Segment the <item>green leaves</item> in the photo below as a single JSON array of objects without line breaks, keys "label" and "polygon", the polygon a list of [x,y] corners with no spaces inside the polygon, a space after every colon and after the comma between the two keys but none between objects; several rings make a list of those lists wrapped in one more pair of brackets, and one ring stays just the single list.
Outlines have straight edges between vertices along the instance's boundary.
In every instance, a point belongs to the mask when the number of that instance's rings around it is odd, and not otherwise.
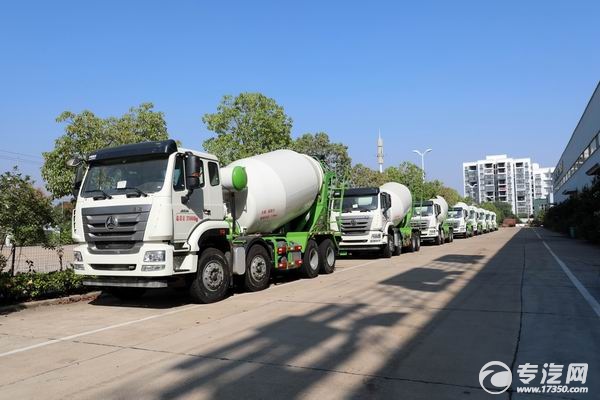
[{"label": "green leaves", "polygon": [[62,112],[55,121],[59,123],[65,123],[65,133],[55,141],[55,148],[51,152],[42,153],[45,161],[42,170],[42,176],[46,182],[46,187],[52,194],[54,198],[64,197],[70,194],[76,169],[66,166],[68,160],[77,156],[82,157],[96,150],[103,148],[138,142],[164,140],[168,138],[167,128],[163,113],[154,111],[152,103],[143,103],[138,107],[134,107],[121,117],[100,118],[90,111],[86,110],[78,114],[68,111]]},{"label": "green leaves", "polygon": [[205,114],[202,119],[208,129],[216,133],[216,137],[205,140],[203,144],[205,150],[217,156],[222,165],[226,165],[238,159],[283,148],[289,148],[292,142],[291,135],[292,120],[274,100],[259,93],[242,93],[235,97],[225,95],[214,114]]},{"label": "green leaves", "polygon": [[351,163],[351,159],[348,154],[348,147],[341,143],[331,143],[328,135],[324,132],[318,132],[314,134],[306,133],[294,141],[291,146],[292,150],[315,157],[323,161],[331,170],[335,172],[339,179],[343,180],[349,177]]},{"label": "green leaves", "polygon": [[66,270],[46,273],[27,272],[29,273],[20,273],[13,276],[5,272],[0,273],[0,304],[5,304],[28,300],[62,296],[71,294],[84,292],[86,290],[82,283],[82,277],[77,275],[70,269]]},{"label": "green leaves", "polygon": [[45,243],[46,239],[43,229],[45,225],[52,223],[53,219],[53,212],[50,199],[33,186],[34,183],[29,176],[22,175],[16,167],[11,171],[5,172],[0,177],[0,231],[11,236],[13,242],[18,246],[33,244]]}]

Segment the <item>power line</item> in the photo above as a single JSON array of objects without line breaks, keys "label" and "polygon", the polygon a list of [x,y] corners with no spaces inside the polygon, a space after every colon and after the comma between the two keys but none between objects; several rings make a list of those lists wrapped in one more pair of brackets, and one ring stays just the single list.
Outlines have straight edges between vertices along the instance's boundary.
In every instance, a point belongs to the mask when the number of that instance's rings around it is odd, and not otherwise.
[{"label": "power line", "polygon": [[0,154],[0,159],[5,160],[11,161],[15,161],[18,163],[22,162],[25,163],[40,165],[44,163],[41,161],[34,160],[28,159],[24,159],[22,158],[9,156]]},{"label": "power line", "polygon": [[0,149],[0,152],[7,153],[14,155],[28,158],[32,158],[38,160],[43,160],[41,159],[43,158],[38,155],[34,155],[16,152],[12,151],[4,150]]}]

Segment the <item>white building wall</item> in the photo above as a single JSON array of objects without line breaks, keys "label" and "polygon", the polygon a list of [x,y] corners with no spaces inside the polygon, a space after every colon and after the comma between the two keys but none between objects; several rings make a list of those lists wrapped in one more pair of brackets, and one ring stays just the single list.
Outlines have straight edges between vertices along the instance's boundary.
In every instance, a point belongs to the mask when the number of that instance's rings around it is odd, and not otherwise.
[{"label": "white building wall", "polygon": [[554,171],[554,202],[559,203],[569,198],[570,194],[577,191],[581,191],[584,187],[590,185],[593,180],[594,176],[586,174],[600,164],[600,84],[598,84],[563,153]]}]

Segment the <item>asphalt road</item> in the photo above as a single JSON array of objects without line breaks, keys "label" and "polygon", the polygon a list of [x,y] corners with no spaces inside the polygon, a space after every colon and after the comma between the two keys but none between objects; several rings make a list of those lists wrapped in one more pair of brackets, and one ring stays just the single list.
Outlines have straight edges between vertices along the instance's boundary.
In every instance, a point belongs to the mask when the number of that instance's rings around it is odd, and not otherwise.
[{"label": "asphalt road", "polygon": [[[122,398],[315,399],[379,398],[402,399],[449,399],[600,398],[600,308],[594,309],[600,299],[600,249],[581,242],[570,240],[541,229],[509,228],[486,235],[439,246],[424,246],[419,253],[404,254],[390,259],[340,259],[336,273],[311,280],[283,280],[260,293],[238,293],[219,303],[210,305],[191,305],[184,296],[158,292],[134,303],[120,303],[108,295],[93,301],[29,309],[0,316],[0,399]],[[514,373],[512,388],[500,395],[487,394],[479,384],[479,370],[490,361],[503,361],[515,371],[519,364],[564,364],[562,383],[569,363],[588,363],[587,383],[571,383],[572,387],[587,386],[588,394],[523,395],[515,392],[519,377]]]}]

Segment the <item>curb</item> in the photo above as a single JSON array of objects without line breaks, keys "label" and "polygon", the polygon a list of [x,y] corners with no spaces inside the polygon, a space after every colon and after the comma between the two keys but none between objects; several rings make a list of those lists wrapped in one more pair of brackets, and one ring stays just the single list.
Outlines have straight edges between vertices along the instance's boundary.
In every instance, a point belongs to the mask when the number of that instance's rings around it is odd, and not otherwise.
[{"label": "curb", "polygon": [[99,291],[95,291],[82,294],[78,294],[64,297],[19,303],[5,306],[0,306],[0,314],[4,314],[23,310],[28,309],[32,309],[37,308],[42,306],[46,306],[62,304],[67,304],[82,301],[89,300],[93,300],[98,297],[102,293]]}]

